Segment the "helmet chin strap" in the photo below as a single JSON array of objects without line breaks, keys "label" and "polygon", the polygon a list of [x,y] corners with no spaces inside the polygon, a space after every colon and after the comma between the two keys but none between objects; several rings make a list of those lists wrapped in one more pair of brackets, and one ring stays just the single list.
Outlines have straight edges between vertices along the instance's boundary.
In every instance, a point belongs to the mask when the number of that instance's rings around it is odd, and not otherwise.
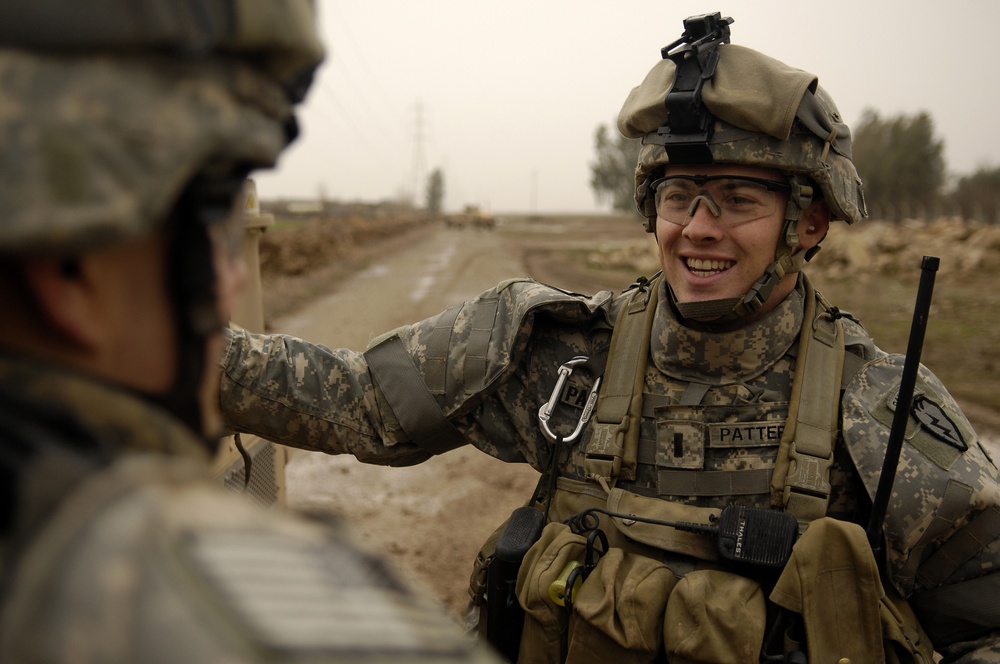
[{"label": "helmet chin strap", "polygon": [[217,312],[215,288],[217,278],[213,257],[213,247],[208,228],[231,214],[233,204],[244,181],[249,168],[237,168],[235,172],[212,176],[198,175],[188,186],[180,198],[174,213],[176,221],[168,268],[169,285],[174,306],[177,355],[174,384],[166,394],[150,397],[154,401],[165,407],[203,439],[210,452],[219,444],[214,432],[206,432],[200,394],[206,366],[206,351],[209,337],[219,333],[226,323]]},{"label": "helmet chin strap", "polygon": [[805,262],[805,253],[800,251],[793,254],[786,254],[769,265],[765,272],[751,287],[744,296],[705,301],[689,302],[675,302],[675,307],[683,318],[714,323],[729,323],[752,316],[761,309],[778,283],[788,274],[800,271]]},{"label": "helmet chin strap", "polygon": [[733,322],[752,316],[760,311],[776,286],[788,274],[799,272],[803,266],[818,250],[818,246],[807,252],[801,250],[801,245],[797,232],[797,223],[802,213],[812,200],[813,188],[793,174],[789,179],[792,189],[785,211],[785,223],[776,251],[775,260],[768,266],[763,274],[742,297],[693,302],[678,302],[671,292],[675,308],[683,318],[715,324]]},{"label": "helmet chin strap", "polygon": [[204,376],[206,347],[208,337],[220,330],[223,324],[217,313],[213,289],[216,281],[211,244],[206,227],[199,220],[183,222],[176,232],[168,273],[175,316],[175,328],[177,353],[173,385],[167,393],[153,398],[204,439],[211,452],[217,442],[207,439],[199,395]]}]

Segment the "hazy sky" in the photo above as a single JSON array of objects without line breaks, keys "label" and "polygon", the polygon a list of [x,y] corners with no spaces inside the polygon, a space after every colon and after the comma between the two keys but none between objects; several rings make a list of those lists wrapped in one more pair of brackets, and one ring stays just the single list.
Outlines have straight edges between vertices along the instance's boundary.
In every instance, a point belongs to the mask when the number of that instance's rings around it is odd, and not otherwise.
[{"label": "hazy sky", "polygon": [[598,211],[589,183],[589,165],[594,158],[593,135],[598,124],[612,124],[628,92],[660,58],[659,49],[679,37],[684,17],[717,11],[734,18],[731,42],[748,46],[815,74],[834,98],[848,124],[855,126],[867,106],[887,116],[928,111],[944,144],[948,173],[961,175],[1000,164],[1000,55],[1000,3],[996,0],[774,0],[695,2],[684,0],[507,0],[488,2],[469,0],[317,0],[328,55],[299,117],[303,133],[273,172],[256,174],[260,196],[375,201],[418,191],[422,203],[428,174],[437,167],[444,171],[448,210],[474,204],[490,211]]}]

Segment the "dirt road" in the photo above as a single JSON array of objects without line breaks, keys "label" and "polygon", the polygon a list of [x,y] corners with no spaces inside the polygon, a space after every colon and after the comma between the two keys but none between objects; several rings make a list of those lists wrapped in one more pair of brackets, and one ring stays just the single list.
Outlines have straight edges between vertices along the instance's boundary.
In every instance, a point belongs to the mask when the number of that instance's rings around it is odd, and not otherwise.
[{"label": "dirt road", "polygon": [[[289,507],[334,510],[345,516],[368,543],[394,557],[443,600],[457,617],[464,612],[471,564],[483,541],[533,490],[537,475],[528,467],[499,462],[472,448],[460,449],[411,468],[387,468],[363,465],[352,458],[295,451],[287,469],[287,492]],[[478,230],[450,230],[441,228],[393,248],[391,252],[293,316],[273,321],[273,330],[302,337],[329,346],[363,349],[373,336],[405,323],[417,321],[473,296],[506,278],[526,275],[518,255],[499,234]]]}]

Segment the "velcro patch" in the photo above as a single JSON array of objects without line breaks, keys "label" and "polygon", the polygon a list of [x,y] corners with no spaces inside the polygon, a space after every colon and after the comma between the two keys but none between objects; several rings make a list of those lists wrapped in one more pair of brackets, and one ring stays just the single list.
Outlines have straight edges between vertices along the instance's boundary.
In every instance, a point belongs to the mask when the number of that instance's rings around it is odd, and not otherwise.
[{"label": "velcro patch", "polygon": [[[910,407],[905,436],[906,442],[918,450],[940,468],[948,471],[968,449],[968,441],[974,440],[974,434],[957,407],[947,401],[949,397],[937,383],[928,383],[924,376],[918,375]],[[898,401],[900,385],[898,376],[893,375],[894,382],[884,393],[869,410],[870,416],[884,427],[886,437],[891,430]],[[873,396],[877,395],[878,386],[872,386]]]},{"label": "velcro patch", "polygon": [[591,388],[579,384],[570,380],[564,386],[559,401],[563,404],[579,410],[583,409],[587,402]]},{"label": "velcro patch", "polygon": [[933,436],[963,452],[968,450],[968,446],[954,422],[937,404],[923,396],[918,396],[912,400],[911,413],[921,426]]},{"label": "velcro patch", "polygon": [[785,425],[783,421],[765,421],[763,422],[749,422],[719,423],[709,425],[709,438],[708,443],[710,447],[754,447],[779,445]]}]

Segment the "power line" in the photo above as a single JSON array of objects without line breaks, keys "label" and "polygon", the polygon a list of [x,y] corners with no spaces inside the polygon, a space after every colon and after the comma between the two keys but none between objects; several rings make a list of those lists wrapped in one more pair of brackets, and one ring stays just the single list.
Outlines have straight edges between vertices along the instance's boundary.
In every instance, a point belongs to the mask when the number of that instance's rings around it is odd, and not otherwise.
[{"label": "power line", "polygon": [[391,96],[387,94],[381,86],[381,78],[375,75],[364,56],[364,50],[358,46],[358,42],[353,37],[349,22],[343,19],[338,3],[325,3],[323,7],[331,7],[337,15],[335,23],[340,29],[345,39],[350,47],[349,51],[361,66],[365,79],[380,97],[380,101],[387,109],[392,107]]}]

